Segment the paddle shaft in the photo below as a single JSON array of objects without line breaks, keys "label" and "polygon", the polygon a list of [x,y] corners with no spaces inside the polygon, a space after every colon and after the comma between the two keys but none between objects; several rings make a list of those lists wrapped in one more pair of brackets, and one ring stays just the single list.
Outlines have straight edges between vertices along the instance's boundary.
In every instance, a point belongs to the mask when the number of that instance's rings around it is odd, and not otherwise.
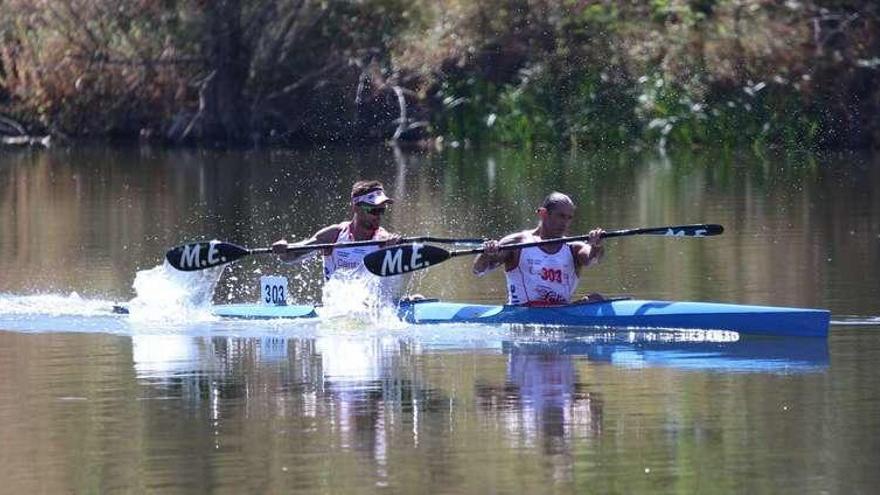
[{"label": "paddle shaft", "polygon": [[[450,251],[428,244],[407,244],[386,247],[367,254],[363,259],[364,264],[368,271],[379,276],[392,276],[423,269],[443,262],[452,257],[485,253],[485,247],[454,251]],[[605,238],[642,235],[654,235],[670,237],[705,237],[723,234],[723,226],[715,224],[697,224],[620,230],[604,232],[601,237]],[[544,245],[558,245],[570,242],[588,240],[590,235],[567,237],[530,242],[504,245],[499,247],[500,250],[512,250]]]},{"label": "paddle shaft", "polygon": [[[357,241],[337,243],[328,243],[288,246],[286,253],[306,252],[324,249],[332,249],[347,248],[365,246],[376,246],[385,244],[388,240],[367,240],[363,241]],[[476,244],[483,243],[486,239],[478,238],[467,238],[461,239],[423,236],[418,237],[401,238],[399,243],[420,243],[429,242],[451,244]],[[274,254],[272,247],[264,248],[247,248],[235,247],[241,250],[236,256],[230,258],[228,262],[234,261],[248,255],[265,254]],[[203,242],[193,244],[208,244]],[[220,243],[226,245],[226,243]]]},{"label": "paddle shaft", "polygon": [[[363,246],[374,246],[386,244],[387,240],[367,240],[363,241],[357,241],[337,243],[314,244],[310,245],[294,246],[287,248],[287,253],[304,252],[322,249],[335,249],[356,247]],[[461,239],[423,236],[418,237],[401,238],[399,243],[423,243],[428,242],[450,244],[474,244],[483,243],[486,239],[478,238],[469,238]],[[269,254],[273,253],[272,247],[268,248],[259,248],[249,249],[249,254]]]}]

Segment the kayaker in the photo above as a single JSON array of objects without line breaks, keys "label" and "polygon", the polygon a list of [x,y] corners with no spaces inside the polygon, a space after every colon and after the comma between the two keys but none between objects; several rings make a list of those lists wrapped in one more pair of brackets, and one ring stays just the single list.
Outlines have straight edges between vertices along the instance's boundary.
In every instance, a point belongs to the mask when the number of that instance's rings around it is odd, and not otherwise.
[{"label": "kayaker", "polygon": [[[474,260],[473,271],[477,276],[481,276],[503,264],[507,282],[508,304],[533,306],[567,304],[571,302],[577,288],[580,270],[596,263],[602,258],[604,251],[601,235],[605,232],[600,228],[591,229],[587,242],[575,242],[537,246],[520,249],[500,250],[500,246],[559,238],[567,234],[574,217],[576,207],[570,197],[560,192],[553,192],[545,198],[536,212],[539,218],[537,228],[508,235],[500,240],[489,240],[483,244],[485,251]],[[586,296],[586,300],[602,300],[602,295],[594,293]]]},{"label": "kayaker", "polygon": [[[324,227],[307,239],[296,243],[290,243],[285,239],[281,239],[272,244],[272,249],[285,263],[295,263],[309,254],[287,253],[288,246],[339,243],[370,240],[386,240],[386,246],[398,243],[401,236],[389,232],[380,226],[382,219],[389,205],[395,202],[385,194],[383,183],[375,180],[364,180],[353,183],[350,206],[352,216],[350,220]],[[339,275],[348,278],[354,276],[374,277],[363,268],[363,256],[383,246],[359,246],[342,249],[323,249],[323,269],[325,281]]]}]

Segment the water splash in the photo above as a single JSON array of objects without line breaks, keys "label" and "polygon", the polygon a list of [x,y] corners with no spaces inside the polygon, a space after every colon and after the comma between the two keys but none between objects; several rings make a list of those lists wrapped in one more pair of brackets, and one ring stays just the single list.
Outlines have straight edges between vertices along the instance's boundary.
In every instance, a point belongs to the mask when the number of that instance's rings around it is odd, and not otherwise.
[{"label": "water splash", "polygon": [[170,266],[166,261],[160,266],[147,270],[142,270],[137,273],[132,286],[138,295],[127,304],[131,320],[156,322],[203,321],[217,319],[209,312],[214,290],[223,271],[223,267],[218,267],[189,272],[178,271]]},{"label": "water splash", "polygon": [[52,294],[24,295],[0,294],[0,315],[15,315],[26,316],[30,315],[51,316],[101,316],[109,314],[112,306],[112,301],[97,299],[84,299],[77,292],[73,292],[68,295]]},{"label": "water splash", "polygon": [[397,318],[396,308],[403,283],[399,276],[381,279],[377,277],[334,277],[324,283],[322,291],[323,306],[317,309],[323,321],[332,322],[335,327],[350,321],[353,327],[361,327],[365,325],[384,328],[402,328],[407,326]]}]

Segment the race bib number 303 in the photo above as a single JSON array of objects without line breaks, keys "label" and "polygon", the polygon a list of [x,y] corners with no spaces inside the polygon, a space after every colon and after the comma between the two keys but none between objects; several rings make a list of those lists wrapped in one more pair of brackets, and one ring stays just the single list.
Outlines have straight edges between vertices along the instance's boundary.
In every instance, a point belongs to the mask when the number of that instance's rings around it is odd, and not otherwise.
[{"label": "race bib number 303", "polygon": [[262,276],[260,279],[260,303],[267,305],[287,305],[286,298],[288,291],[288,281],[286,277],[278,276]]}]

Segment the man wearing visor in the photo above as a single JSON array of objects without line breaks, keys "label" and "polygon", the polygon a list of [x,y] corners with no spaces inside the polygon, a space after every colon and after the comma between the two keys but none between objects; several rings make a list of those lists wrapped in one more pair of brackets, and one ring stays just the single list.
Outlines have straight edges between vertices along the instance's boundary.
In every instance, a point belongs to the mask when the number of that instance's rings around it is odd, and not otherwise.
[{"label": "man wearing visor", "polygon": [[[287,253],[288,246],[300,246],[316,244],[329,244],[371,240],[386,240],[389,245],[399,241],[400,235],[390,233],[381,227],[381,221],[388,205],[394,201],[386,195],[382,183],[374,180],[357,182],[353,185],[351,195],[351,220],[328,226],[320,230],[308,239],[297,243],[290,244],[283,238],[272,245],[273,250],[285,263],[293,263],[309,254]],[[348,278],[369,275],[363,264],[363,256],[383,246],[358,246],[349,248],[323,249],[324,280],[329,280],[334,277]]]}]

